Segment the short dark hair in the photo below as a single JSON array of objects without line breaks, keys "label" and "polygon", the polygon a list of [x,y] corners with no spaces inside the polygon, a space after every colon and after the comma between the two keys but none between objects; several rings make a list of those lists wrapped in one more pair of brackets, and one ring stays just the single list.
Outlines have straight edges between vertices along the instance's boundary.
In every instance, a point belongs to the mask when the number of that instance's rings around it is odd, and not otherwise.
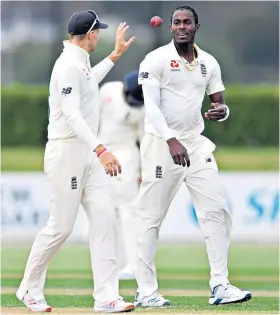
[{"label": "short dark hair", "polygon": [[181,5],[183,6],[179,6],[175,8],[171,15],[170,24],[172,24],[172,19],[174,12],[179,10],[183,11],[184,10],[188,10],[192,12],[194,17],[195,23],[196,24],[198,24],[198,16],[195,10],[191,7],[186,5]]}]

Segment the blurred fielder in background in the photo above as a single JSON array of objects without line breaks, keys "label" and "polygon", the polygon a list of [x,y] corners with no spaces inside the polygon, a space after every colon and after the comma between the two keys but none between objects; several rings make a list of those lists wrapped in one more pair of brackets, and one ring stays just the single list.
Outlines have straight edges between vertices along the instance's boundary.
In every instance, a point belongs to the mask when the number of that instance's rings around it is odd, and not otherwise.
[{"label": "blurred fielder in background", "polygon": [[115,49],[109,56],[92,68],[90,64],[90,53],[96,49],[99,38],[99,29],[106,29],[108,25],[100,22],[97,14],[93,11],[81,11],[72,15],[68,24],[69,41],[64,41],[64,50],[55,63],[51,77],[49,89],[49,103],[50,111],[48,131],[48,141],[45,152],[44,169],[51,191],[50,216],[46,227],[39,232],[33,244],[26,266],[24,276],[16,295],[31,311],[51,311],[43,292],[47,266],[73,230],[81,203],[88,218],[90,226],[89,241],[92,265],[94,273],[94,310],[101,312],[122,312],[134,309],[134,305],[130,303],[125,303],[119,295],[119,290],[117,260],[117,249],[113,189],[106,174],[115,175],[122,171],[118,162],[97,137],[100,98],[98,85],[112,68],[114,64],[125,52],[134,40],[133,36],[126,42],[124,38],[128,26],[121,22],[117,30]]},{"label": "blurred fielder in background", "polygon": [[139,284],[134,305],[143,306],[163,306],[170,305],[170,301],[165,299],[159,294],[156,271],[154,262],[155,250],[160,228],[172,200],[182,183],[185,182],[195,207],[198,220],[206,245],[211,271],[210,285],[212,293],[208,304],[222,304],[247,301],[251,298],[251,293],[240,289],[229,284],[228,275],[228,250],[230,241],[231,219],[223,189],[221,184],[215,159],[212,153],[215,149],[215,144],[201,134],[204,129],[204,123],[201,113],[202,102],[206,91],[209,96],[212,108],[205,114],[206,118],[212,121],[223,121],[229,116],[229,110],[225,103],[222,92],[224,88],[219,65],[215,58],[198,47],[194,42],[196,32],[199,28],[197,12],[188,6],[180,6],[172,13],[170,26],[173,37],[172,42],[149,53],[141,64],[139,72],[139,83],[142,84],[147,118],[145,126],[145,135],[141,144],[142,180],[140,191],[140,209],[141,221],[139,225],[141,229],[136,277]]},{"label": "blurred fielder in background", "polygon": [[137,207],[138,209],[137,198],[139,187],[138,179],[140,175],[140,158],[139,145],[137,145],[142,139],[144,132],[144,103],[142,90],[142,86],[138,84],[138,71],[134,71],[127,74],[124,78],[123,82],[119,81],[105,83],[100,89],[101,103],[99,137],[106,146],[116,157],[122,166],[122,174],[112,179],[116,188],[116,198],[115,202],[118,221],[118,231],[117,229],[119,248],[119,259],[120,279],[135,279],[137,240],[137,225],[135,221]]}]

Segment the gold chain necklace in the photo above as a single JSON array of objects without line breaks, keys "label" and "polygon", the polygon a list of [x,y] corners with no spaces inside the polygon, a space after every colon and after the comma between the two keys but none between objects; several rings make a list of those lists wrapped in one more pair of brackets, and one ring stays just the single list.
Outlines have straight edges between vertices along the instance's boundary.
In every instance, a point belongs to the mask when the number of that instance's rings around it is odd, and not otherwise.
[{"label": "gold chain necklace", "polygon": [[191,72],[195,70],[196,63],[195,50],[193,46],[193,58],[194,58],[192,62],[192,63],[189,64],[195,63],[194,64],[192,68],[191,68],[188,66],[186,60],[184,59],[180,56],[181,59],[186,69]]}]

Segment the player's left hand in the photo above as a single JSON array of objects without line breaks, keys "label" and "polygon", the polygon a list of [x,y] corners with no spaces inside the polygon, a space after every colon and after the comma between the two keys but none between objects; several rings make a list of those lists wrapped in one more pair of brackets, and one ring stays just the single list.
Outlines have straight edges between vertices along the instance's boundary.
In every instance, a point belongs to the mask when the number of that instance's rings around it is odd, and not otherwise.
[{"label": "player's left hand", "polygon": [[121,55],[127,51],[127,50],[130,46],[135,40],[135,37],[131,37],[128,41],[125,41],[125,34],[129,27],[130,26],[126,25],[126,22],[122,22],[119,26],[116,33],[115,50],[115,51],[117,55]]},{"label": "player's left hand", "polygon": [[113,154],[107,151],[106,152],[101,155],[100,155],[99,159],[105,170],[107,174],[111,175],[112,176],[116,176],[121,173],[121,166],[120,164]]},{"label": "player's left hand", "polygon": [[227,110],[224,104],[216,103],[211,103],[211,105],[213,108],[214,109],[209,109],[208,112],[205,113],[205,116],[208,120],[215,121],[222,119],[226,116],[227,112]]}]

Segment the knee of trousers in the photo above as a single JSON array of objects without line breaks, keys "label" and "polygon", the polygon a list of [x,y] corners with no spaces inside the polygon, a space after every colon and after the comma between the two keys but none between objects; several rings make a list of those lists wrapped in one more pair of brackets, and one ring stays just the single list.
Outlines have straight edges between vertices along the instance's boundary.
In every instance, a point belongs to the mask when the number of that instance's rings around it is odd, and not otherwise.
[{"label": "knee of trousers", "polygon": [[142,222],[139,222],[138,239],[138,245],[141,246],[145,246],[148,238],[151,241],[157,241],[159,237],[159,233],[161,224],[162,222],[161,218],[152,216],[148,216],[150,217],[142,218]]},{"label": "knee of trousers", "polygon": [[136,214],[141,223],[139,223],[144,230],[156,228],[154,229],[159,229],[161,225],[164,218],[164,214],[162,210],[160,207],[148,206],[146,207],[144,204],[140,205],[139,209]]},{"label": "knee of trousers", "polygon": [[159,230],[163,219],[161,215],[150,215],[152,216],[148,216],[143,219],[145,229],[155,229]]},{"label": "knee of trousers", "polygon": [[157,196],[151,197],[149,193],[149,195],[140,195],[137,201],[139,205],[137,213],[142,222],[143,226],[147,228],[155,227],[153,228],[159,228],[165,216],[165,208],[161,199],[160,195],[155,195]]},{"label": "knee of trousers", "polygon": [[47,233],[52,235],[53,237],[58,239],[62,241],[66,240],[69,237],[73,230],[74,226],[74,224],[67,222],[67,216],[64,221],[63,224],[57,224],[51,221],[53,220],[50,218],[47,224]]},{"label": "knee of trousers", "polygon": [[221,208],[219,211],[205,211],[205,214],[201,215],[198,214],[197,217],[200,228],[205,238],[209,237],[210,235],[217,234],[225,234],[230,235],[231,233],[232,222],[231,217],[229,212]]}]

